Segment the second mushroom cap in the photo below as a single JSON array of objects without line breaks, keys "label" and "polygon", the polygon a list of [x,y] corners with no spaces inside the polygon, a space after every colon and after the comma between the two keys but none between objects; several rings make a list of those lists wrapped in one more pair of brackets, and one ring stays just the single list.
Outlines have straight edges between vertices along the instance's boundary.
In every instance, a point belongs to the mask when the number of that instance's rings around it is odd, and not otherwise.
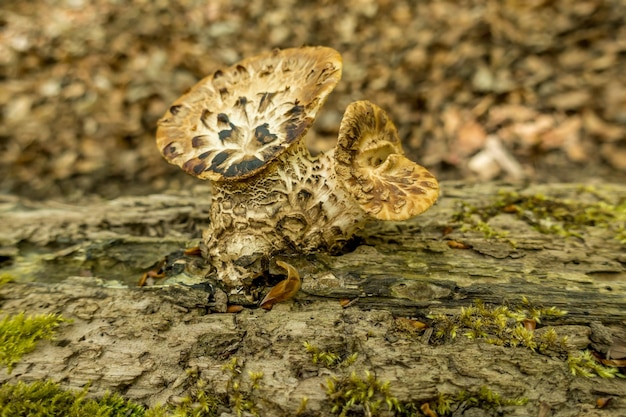
[{"label": "second mushroom cap", "polygon": [[379,220],[404,220],[419,215],[433,205],[439,194],[439,186],[437,180],[428,170],[405,157],[395,125],[381,108],[368,101],[358,101],[350,104],[346,110],[340,126],[338,142],[335,151],[335,171],[346,190],[352,195],[367,214]]}]

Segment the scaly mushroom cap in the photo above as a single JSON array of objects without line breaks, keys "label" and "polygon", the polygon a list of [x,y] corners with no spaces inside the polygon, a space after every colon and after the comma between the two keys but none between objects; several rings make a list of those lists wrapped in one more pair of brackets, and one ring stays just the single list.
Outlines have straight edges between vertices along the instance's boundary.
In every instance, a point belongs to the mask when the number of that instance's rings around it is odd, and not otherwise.
[{"label": "scaly mushroom cap", "polygon": [[167,161],[179,166],[188,173],[201,179],[220,180],[238,180],[250,177],[261,170],[306,134],[320,108],[341,77],[342,60],[338,52],[328,47],[303,47],[281,50],[277,50],[246,59],[226,69],[218,70],[198,83],[172,105],[158,124],[157,145]]},{"label": "scaly mushroom cap", "polygon": [[402,220],[418,215],[432,206],[438,197],[439,191],[438,182],[430,172],[405,157],[395,126],[382,109],[368,101],[358,101],[349,105],[345,112],[340,128],[338,142],[335,152],[335,170],[340,180],[347,191],[353,195],[363,210],[374,218],[384,220]]}]

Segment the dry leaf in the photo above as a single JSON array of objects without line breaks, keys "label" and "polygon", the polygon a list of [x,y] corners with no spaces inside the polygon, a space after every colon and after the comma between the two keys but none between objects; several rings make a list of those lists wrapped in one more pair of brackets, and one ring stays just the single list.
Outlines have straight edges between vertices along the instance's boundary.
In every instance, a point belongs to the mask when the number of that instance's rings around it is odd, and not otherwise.
[{"label": "dry leaf", "polygon": [[184,254],[184,255],[189,256],[202,256],[201,249],[199,246],[195,246],[185,249]]},{"label": "dry leaf", "polygon": [[610,124],[601,119],[592,109],[587,109],[582,113],[583,126],[586,133],[597,136],[603,141],[614,142],[624,137],[624,130],[619,126]]},{"label": "dry leaf", "polygon": [[454,230],[454,228],[450,226],[445,226],[442,231],[442,235],[445,236],[453,232]]},{"label": "dry leaf", "polygon": [[504,146],[497,136],[491,134],[487,139],[485,145],[485,149],[506,173],[511,177],[516,180],[524,178],[524,172],[522,167],[518,161],[514,157]]},{"label": "dry leaf", "polygon": [[484,150],[478,153],[471,158],[468,164],[468,168],[473,172],[478,175],[480,179],[485,180],[489,180],[493,179],[499,175],[501,171],[501,167],[495,160],[489,151]]},{"label": "dry leaf", "polygon": [[445,241],[449,247],[453,249],[469,249],[472,247],[462,242],[452,240]]},{"label": "dry leaf", "polygon": [[548,104],[560,110],[573,110],[578,109],[589,103],[591,100],[591,96],[589,92],[585,90],[575,90],[573,91],[566,92],[550,97],[547,101]]},{"label": "dry leaf", "polygon": [[599,360],[602,364],[606,366],[617,367],[626,367],[626,359],[599,359]]},{"label": "dry leaf", "polygon": [[605,143],[601,148],[601,155],[615,168],[626,172],[626,146],[618,146],[618,144],[610,143]]},{"label": "dry leaf", "polygon": [[456,152],[463,156],[470,155],[483,147],[486,141],[487,135],[483,126],[474,120],[469,120],[462,124],[458,130]]},{"label": "dry leaf", "polygon": [[428,324],[421,321],[404,317],[396,317],[395,320],[396,325],[400,330],[409,331],[422,331],[428,328]]},{"label": "dry leaf", "polygon": [[598,409],[602,409],[606,407],[609,403],[611,401],[612,397],[601,397],[596,400],[596,406]]},{"label": "dry leaf", "polygon": [[420,408],[420,409],[425,416],[428,417],[438,417],[437,413],[433,410],[430,407],[429,403],[424,403]]},{"label": "dry leaf", "polygon": [[548,131],[541,135],[541,148],[547,150],[561,148],[571,143],[577,142],[579,140],[582,123],[581,119],[575,116],[574,117],[570,117],[561,122],[557,127]]},{"label": "dry leaf", "polygon": [[536,329],[536,325],[537,323],[535,320],[531,319],[524,319],[522,322],[525,329],[530,331],[534,331]]},{"label": "dry leaf", "polygon": [[344,308],[348,308],[349,307],[357,302],[359,297],[357,297],[353,299],[349,299],[343,298],[339,300],[340,305]]},{"label": "dry leaf", "polygon": [[160,279],[165,277],[165,272],[162,267],[165,265],[165,261],[161,261],[156,269],[145,272],[139,280],[138,285],[140,287],[146,286],[150,282],[154,281],[156,279]]},{"label": "dry leaf", "polygon": [[239,305],[228,305],[227,308],[226,312],[229,313],[237,313],[241,312],[244,308],[243,306]]},{"label": "dry leaf", "polygon": [[301,280],[298,272],[294,267],[287,263],[279,260],[275,263],[286,270],[288,274],[288,278],[280,282],[270,290],[260,303],[261,308],[268,310],[271,310],[274,304],[290,299],[298,292],[301,286]]}]

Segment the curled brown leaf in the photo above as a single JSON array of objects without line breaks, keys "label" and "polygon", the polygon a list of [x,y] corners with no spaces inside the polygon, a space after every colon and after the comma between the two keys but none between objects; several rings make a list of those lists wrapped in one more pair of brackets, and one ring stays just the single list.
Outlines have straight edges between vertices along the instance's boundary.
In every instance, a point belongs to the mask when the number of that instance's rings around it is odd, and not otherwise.
[{"label": "curled brown leaf", "polygon": [[288,278],[280,282],[270,290],[260,303],[261,308],[268,310],[271,310],[274,304],[290,299],[298,292],[301,286],[301,280],[298,271],[291,265],[280,260],[275,263],[286,270],[288,274]]}]

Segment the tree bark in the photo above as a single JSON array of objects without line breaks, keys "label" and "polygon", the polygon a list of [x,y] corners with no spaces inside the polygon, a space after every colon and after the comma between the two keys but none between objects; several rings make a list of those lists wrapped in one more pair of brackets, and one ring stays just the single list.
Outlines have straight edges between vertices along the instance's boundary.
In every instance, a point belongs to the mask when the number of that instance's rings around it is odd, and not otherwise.
[{"label": "tree bark", "polygon": [[[329,377],[371,371],[380,381],[390,381],[391,392],[401,401],[427,402],[441,394],[474,389],[485,385],[504,396],[529,398],[527,405],[505,408],[505,415],[618,416],[626,415],[626,380],[573,377],[562,357],[541,354],[522,347],[507,348],[461,337],[437,346],[399,327],[397,317],[413,317],[430,324],[429,315],[455,312],[479,299],[488,304],[519,303],[523,295],[535,304],[567,310],[568,314],[539,324],[554,326],[559,335],[568,335],[574,350],[595,346],[594,332],[603,329],[618,340],[626,325],[626,255],[619,236],[623,213],[601,224],[577,226],[569,236],[541,233],[527,220],[536,215],[502,206],[484,219],[488,229],[477,218],[506,199],[502,193],[517,192],[524,196],[539,196],[567,208],[566,202],[622,207],[626,186],[616,184],[587,187],[571,184],[520,186],[497,184],[471,185],[444,181],[439,203],[425,214],[407,222],[371,223],[359,236],[353,251],[337,256],[322,253],[282,257],[297,268],[304,282],[294,300],[275,305],[271,312],[258,309],[242,295],[229,295],[228,303],[247,307],[238,314],[221,313],[226,296],[217,291],[215,301],[205,285],[180,284],[136,288],[139,275],[156,266],[159,259],[198,241],[202,228],[206,227],[210,200],[206,187],[163,194],[73,205],[50,202],[27,202],[11,196],[0,197],[0,272],[9,272],[17,280],[0,288],[0,304],[3,314],[56,312],[74,321],[61,327],[55,342],[43,342],[0,381],[31,380],[49,378],[75,389],[91,382],[90,394],[99,395],[110,389],[149,406],[186,394],[194,377],[186,370],[193,368],[215,393],[227,395],[228,374],[221,367],[235,356],[246,371],[263,371],[264,377],[251,395],[261,415],[294,416],[306,396],[308,415],[329,415],[332,403],[322,387]],[[312,362],[303,342],[343,355],[358,352],[358,360],[348,368],[327,368]],[[186,268],[183,278],[203,282],[203,269]],[[594,410],[596,398],[615,397],[606,409]],[[478,208],[475,214],[460,216],[469,207]],[[485,237],[505,230],[507,237]],[[271,273],[283,273],[274,266]]]}]

